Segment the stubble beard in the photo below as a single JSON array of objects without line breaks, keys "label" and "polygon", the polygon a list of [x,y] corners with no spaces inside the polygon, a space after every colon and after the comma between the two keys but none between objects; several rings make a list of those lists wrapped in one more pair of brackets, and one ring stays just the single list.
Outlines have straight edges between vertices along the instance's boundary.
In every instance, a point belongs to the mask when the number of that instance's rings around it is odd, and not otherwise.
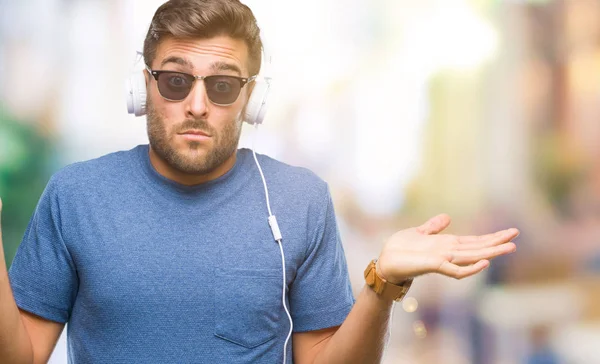
[{"label": "stubble beard", "polygon": [[[149,99],[147,105],[147,131],[150,144],[154,152],[162,159],[173,168],[183,173],[195,175],[203,175],[213,171],[228,160],[237,150],[242,127],[239,117],[227,123],[220,133],[209,125],[205,120],[189,119],[174,128],[171,134],[167,132],[163,118],[154,108]],[[174,138],[177,133],[189,129],[199,129],[211,136],[212,147],[205,151],[201,142],[188,141],[185,150],[178,150],[174,145]]]}]

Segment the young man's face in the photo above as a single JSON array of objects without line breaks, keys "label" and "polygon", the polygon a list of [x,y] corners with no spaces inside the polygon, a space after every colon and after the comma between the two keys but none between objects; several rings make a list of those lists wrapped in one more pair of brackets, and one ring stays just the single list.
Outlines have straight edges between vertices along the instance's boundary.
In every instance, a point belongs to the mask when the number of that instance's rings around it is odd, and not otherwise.
[{"label": "young man's face", "polygon": [[[158,81],[152,76],[147,76],[147,123],[150,145],[153,151],[172,168],[182,173],[198,175],[208,174],[232,158],[237,148],[240,135],[243,112],[248,98],[249,84],[242,87],[238,97],[232,101],[227,99],[227,105],[218,105],[210,100],[206,87],[213,88],[208,92],[225,91],[230,87],[226,79],[213,80],[209,83],[204,80],[195,80],[188,96],[180,101],[171,101],[164,98],[173,92],[175,96],[185,82],[184,78],[171,75],[159,75],[163,93],[159,92]],[[185,39],[166,38],[159,43],[155,58],[150,67],[153,71],[164,70],[181,72],[198,76],[227,75],[248,78],[248,49],[244,41],[231,38],[227,36],[220,36],[208,39]]]}]

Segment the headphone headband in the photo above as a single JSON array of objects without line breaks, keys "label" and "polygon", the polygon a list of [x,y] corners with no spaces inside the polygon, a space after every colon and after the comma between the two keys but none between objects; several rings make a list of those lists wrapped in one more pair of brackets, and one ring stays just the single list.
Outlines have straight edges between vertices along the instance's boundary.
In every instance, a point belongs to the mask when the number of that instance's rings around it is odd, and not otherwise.
[{"label": "headphone headband", "polygon": [[263,77],[271,79],[272,75],[272,55],[270,52],[270,48],[265,38],[261,35],[262,47],[262,65],[259,74]]}]

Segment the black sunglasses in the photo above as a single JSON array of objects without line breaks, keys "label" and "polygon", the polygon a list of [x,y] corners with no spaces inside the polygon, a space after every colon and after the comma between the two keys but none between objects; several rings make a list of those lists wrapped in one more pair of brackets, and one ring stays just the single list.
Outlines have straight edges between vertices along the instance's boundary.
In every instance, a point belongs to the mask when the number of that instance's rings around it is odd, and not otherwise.
[{"label": "black sunglasses", "polygon": [[196,80],[203,80],[205,85],[205,90],[210,101],[216,105],[225,106],[233,104],[238,98],[242,88],[247,84],[255,80],[257,76],[252,76],[248,78],[226,75],[220,75],[198,76],[181,72],[161,70],[152,70],[147,68],[148,72],[155,78],[159,92],[164,99],[171,101],[182,101],[188,96]]}]

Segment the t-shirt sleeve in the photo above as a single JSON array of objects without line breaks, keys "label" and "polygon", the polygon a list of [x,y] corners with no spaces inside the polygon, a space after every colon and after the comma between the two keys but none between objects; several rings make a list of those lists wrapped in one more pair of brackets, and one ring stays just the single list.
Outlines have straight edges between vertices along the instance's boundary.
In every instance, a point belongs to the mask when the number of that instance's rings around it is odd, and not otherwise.
[{"label": "t-shirt sleeve", "polygon": [[299,268],[295,279],[290,288],[290,301],[291,313],[294,324],[294,332],[301,332],[317,330],[341,325],[350,311],[355,301],[352,293],[345,256],[338,229],[332,200],[328,189],[319,214],[313,239],[310,243],[305,260]]},{"label": "t-shirt sleeve", "polygon": [[49,320],[66,323],[69,319],[74,300],[77,293],[78,283],[76,268],[63,238],[57,183],[51,179],[40,199],[9,270],[9,278],[17,306],[22,309]]}]

